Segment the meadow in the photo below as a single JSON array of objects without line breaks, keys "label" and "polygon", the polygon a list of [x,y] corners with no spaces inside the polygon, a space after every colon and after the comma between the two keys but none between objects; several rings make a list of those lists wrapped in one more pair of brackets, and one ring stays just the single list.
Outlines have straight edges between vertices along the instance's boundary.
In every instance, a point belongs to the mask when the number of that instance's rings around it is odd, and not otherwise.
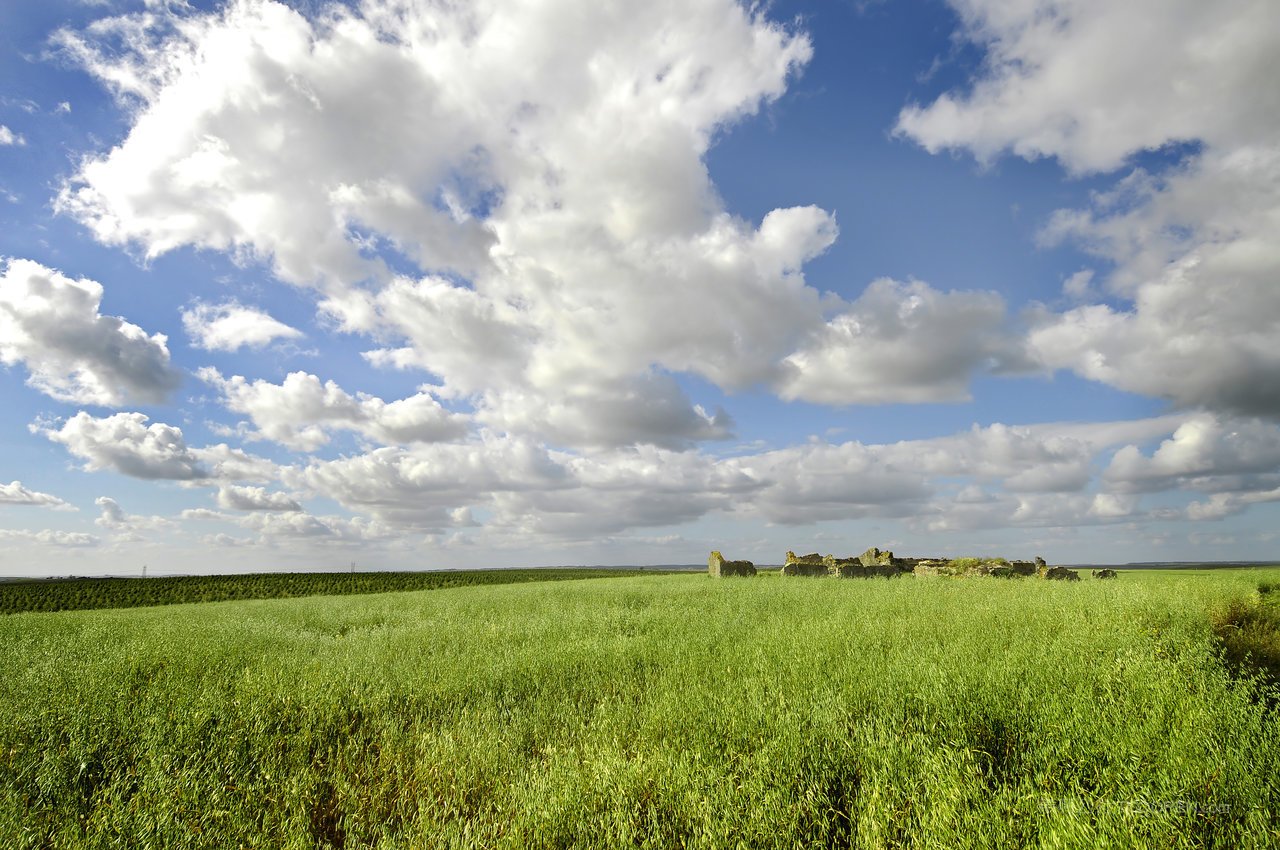
[{"label": "meadow", "polygon": [[1260,848],[1280,846],[1280,699],[1248,647],[1275,647],[1277,569],[1202,574],[1125,573],[1116,581],[894,580],[712,579],[697,573],[456,588],[447,590],[10,615],[0,619],[0,846],[8,848],[306,848],[565,847]]},{"label": "meadow", "polygon": [[273,573],[154,577],[149,579],[127,578],[78,578],[47,580],[38,579],[0,582],[0,615],[31,611],[55,611],[148,606],[247,599],[288,598],[318,595],[340,595],[454,588],[465,586],[551,581],[647,574],[654,571],[635,569],[543,568],[440,571],[349,573]]}]

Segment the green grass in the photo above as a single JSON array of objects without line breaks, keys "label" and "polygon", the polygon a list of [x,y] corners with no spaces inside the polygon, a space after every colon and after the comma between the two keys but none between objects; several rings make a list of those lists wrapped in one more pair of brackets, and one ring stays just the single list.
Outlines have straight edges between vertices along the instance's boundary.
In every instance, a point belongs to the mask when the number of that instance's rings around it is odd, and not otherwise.
[{"label": "green grass", "polygon": [[11,616],[0,620],[0,845],[6,848],[467,847],[1063,847],[1274,847],[1280,844],[1280,720],[1264,679],[1226,663],[1216,627],[1233,605],[1264,609],[1258,583],[1280,579],[1277,570],[1193,576],[1127,574],[1109,582],[709,579],[703,575],[675,575],[418,592]]},{"label": "green grass", "polygon": [[542,581],[646,575],[659,571],[579,568],[546,568],[420,572],[332,573],[283,573],[146,578],[89,578],[58,580],[31,580],[0,583],[0,615],[32,611],[53,611],[132,607],[250,599],[287,598],[318,595],[363,594]]}]

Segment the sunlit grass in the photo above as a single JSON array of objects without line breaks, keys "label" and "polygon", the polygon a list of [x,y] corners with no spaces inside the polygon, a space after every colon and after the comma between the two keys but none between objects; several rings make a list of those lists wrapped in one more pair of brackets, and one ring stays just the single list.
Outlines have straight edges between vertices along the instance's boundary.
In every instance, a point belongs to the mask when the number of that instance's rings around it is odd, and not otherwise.
[{"label": "sunlit grass", "polygon": [[682,575],[408,593],[11,616],[0,620],[0,844],[9,847],[867,847],[1271,847],[1280,843],[1280,731],[1262,679],[1234,676],[1223,662],[1214,626],[1233,604],[1257,604],[1261,571],[1190,577],[1125,574],[1117,581],[863,580],[712,579]]}]

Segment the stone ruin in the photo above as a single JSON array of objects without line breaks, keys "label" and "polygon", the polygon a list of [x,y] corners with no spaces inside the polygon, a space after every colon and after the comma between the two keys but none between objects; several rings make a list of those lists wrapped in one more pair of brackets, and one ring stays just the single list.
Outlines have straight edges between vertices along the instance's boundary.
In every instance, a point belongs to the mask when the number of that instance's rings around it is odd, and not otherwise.
[{"label": "stone ruin", "polygon": [[[1034,561],[1008,561],[1002,558],[961,558],[957,559],[896,557],[893,552],[871,547],[859,556],[842,558],[816,553],[800,555],[788,550],[781,572],[782,577],[888,578],[911,574],[917,577],[943,576],[948,577],[984,577],[1005,578],[1036,577],[1047,580],[1079,581],[1079,572],[1060,566],[1049,566],[1042,557],[1036,556]],[[708,573],[713,576],[754,576],[758,572],[751,561],[726,561],[719,551],[713,551],[708,562]],[[1093,570],[1092,576],[1098,579],[1117,578],[1114,569]]]},{"label": "stone ruin", "polygon": [[733,576],[754,577],[757,573],[757,569],[751,561],[744,560],[730,561],[725,559],[719,551],[711,551],[708,561],[708,573],[714,577],[729,577]]},{"label": "stone ruin", "polygon": [[910,571],[917,559],[896,558],[892,553],[873,547],[857,557],[837,558],[832,555],[823,556],[816,553],[799,556],[788,550],[782,570],[782,576],[833,577],[844,578],[893,577]]}]

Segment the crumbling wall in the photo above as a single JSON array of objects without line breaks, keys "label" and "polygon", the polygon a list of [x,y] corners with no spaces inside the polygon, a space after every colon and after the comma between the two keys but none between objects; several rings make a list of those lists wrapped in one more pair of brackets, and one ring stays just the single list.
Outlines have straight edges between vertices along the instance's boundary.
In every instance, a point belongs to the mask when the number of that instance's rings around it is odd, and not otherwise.
[{"label": "crumbling wall", "polygon": [[708,574],[714,577],[752,577],[757,575],[757,569],[751,561],[743,560],[731,561],[725,559],[719,551],[711,551],[708,561]]},{"label": "crumbling wall", "polygon": [[795,555],[793,551],[788,551],[781,573],[785,577],[824,577],[830,575],[830,569],[823,557],[817,553],[800,556]]}]

